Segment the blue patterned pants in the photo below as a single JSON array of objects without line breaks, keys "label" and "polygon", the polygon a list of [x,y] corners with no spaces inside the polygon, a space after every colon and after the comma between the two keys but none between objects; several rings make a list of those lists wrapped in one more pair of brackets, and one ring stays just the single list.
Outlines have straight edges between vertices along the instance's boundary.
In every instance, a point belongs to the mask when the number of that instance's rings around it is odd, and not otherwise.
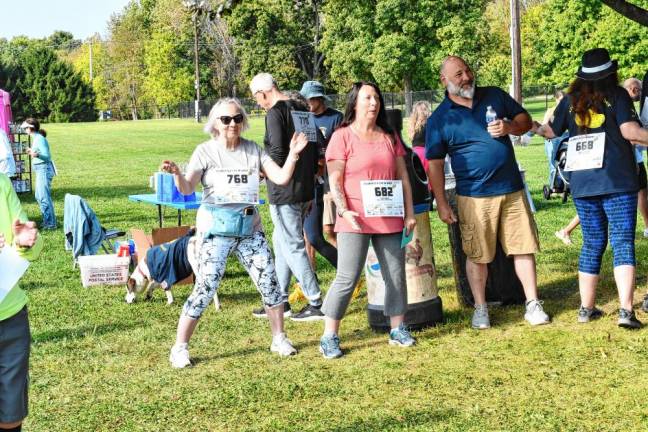
[{"label": "blue patterned pants", "polygon": [[608,243],[608,234],[614,257],[614,267],[625,265],[635,266],[635,237],[637,202],[637,192],[611,194],[595,197],[575,198],[574,202],[582,226],[583,244],[579,260],[579,271],[590,274],[599,275],[602,257]]},{"label": "blue patterned pants", "polygon": [[230,253],[234,252],[239,261],[246,269],[262,296],[264,304],[268,306],[274,306],[283,302],[283,296],[277,281],[273,257],[263,231],[256,231],[251,237],[229,237],[215,236],[203,240],[200,250],[194,290],[188,298],[183,308],[183,315],[196,319],[200,317],[211,301],[219,286],[225,271],[227,259]]}]

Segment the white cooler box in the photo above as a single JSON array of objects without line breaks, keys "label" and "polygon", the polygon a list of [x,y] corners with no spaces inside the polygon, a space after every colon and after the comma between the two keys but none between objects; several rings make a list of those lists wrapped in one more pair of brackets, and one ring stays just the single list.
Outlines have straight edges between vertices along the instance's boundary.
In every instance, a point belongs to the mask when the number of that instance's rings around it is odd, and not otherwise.
[{"label": "white cooler box", "polygon": [[98,285],[120,285],[127,283],[130,260],[130,256],[124,257],[118,257],[117,254],[103,255],[79,256],[78,259],[83,287]]}]

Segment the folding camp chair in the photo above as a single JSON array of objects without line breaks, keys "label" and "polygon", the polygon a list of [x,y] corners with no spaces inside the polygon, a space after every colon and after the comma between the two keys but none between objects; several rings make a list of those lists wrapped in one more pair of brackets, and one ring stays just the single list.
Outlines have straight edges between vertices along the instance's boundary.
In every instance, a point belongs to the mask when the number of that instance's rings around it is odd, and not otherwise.
[{"label": "folding camp chair", "polygon": [[73,257],[73,268],[75,267],[78,256],[85,255],[95,255],[100,247],[108,254],[114,249],[114,239],[124,237],[126,232],[115,229],[111,229],[107,230],[102,227],[95,213],[85,200],[78,195],[66,194],[64,204],[64,224],[65,244],[66,250],[71,250]]}]

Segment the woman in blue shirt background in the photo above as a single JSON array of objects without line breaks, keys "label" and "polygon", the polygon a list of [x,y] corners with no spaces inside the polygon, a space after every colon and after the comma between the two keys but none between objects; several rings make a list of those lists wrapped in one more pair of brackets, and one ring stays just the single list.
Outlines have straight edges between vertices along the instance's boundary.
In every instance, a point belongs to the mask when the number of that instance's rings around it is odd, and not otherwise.
[{"label": "woman in blue shirt background", "polygon": [[22,123],[21,127],[31,136],[32,142],[29,152],[32,158],[32,168],[36,178],[35,197],[41,210],[42,216],[42,229],[56,229],[57,225],[53,202],[51,196],[51,183],[55,173],[54,167],[52,160],[49,144],[46,138],[45,130],[40,129],[40,123],[35,118],[28,118]]}]

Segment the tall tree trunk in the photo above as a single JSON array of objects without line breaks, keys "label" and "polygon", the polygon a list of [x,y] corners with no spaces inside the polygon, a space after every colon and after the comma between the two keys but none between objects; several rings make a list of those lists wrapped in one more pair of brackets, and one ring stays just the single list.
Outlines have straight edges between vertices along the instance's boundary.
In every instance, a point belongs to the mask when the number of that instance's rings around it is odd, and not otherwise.
[{"label": "tall tree trunk", "polygon": [[412,110],[412,79],[410,75],[405,75],[403,83],[404,90],[405,106],[405,116],[409,116]]}]

